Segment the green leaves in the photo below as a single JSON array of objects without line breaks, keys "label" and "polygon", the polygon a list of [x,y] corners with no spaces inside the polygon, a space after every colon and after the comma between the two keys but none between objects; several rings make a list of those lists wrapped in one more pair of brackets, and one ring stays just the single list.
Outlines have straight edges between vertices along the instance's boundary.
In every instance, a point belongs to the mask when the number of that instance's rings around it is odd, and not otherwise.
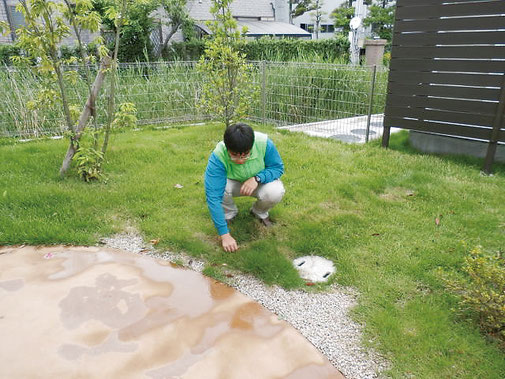
[{"label": "green leaves", "polygon": [[481,328],[486,332],[499,339],[504,343],[505,341],[505,256],[503,252],[490,253],[486,252],[480,246],[471,250],[468,256],[465,258],[463,267],[464,277],[457,276],[453,273],[448,275],[443,273],[445,285],[452,292],[458,295],[460,299],[460,311],[464,311],[469,310],[474,312],[478,317]]},{"label": "green leaves", "polygon": [[209,29],[214,33],[207,43],[205,53],[201,58],[197,66],[198,71],[204,76],[204,82],[199,106],[206,112],[217,115],[223,122],[227,126],[245,117],[258,97],[258,88],[252,84],[252,66],[246,63],[245,55],[239,51],[239,46],[245,39],[237,28],[237,24],[230,11],[231,0],[213,0],[211,10],[215,18],[214,22],[208,22]]},{"label": "green leaves", "polygon": [[127,102],[119,105],[119,111],[115,113],[115,118],[111,125],[115,129],[119,129],[132,128],[136,126],[137,120],[136,114],[137,110],[135,104]]},{"label": "green leaves", "polygon": [[[379,37],[385,39],[391,42],[394,22],[394,18],[396,6],[394,3],[393,5],[384,3],[383,6],[378,4],[371,5],[369,8],[369,13],[367,17],[363,20],[363,24],[367,26],[371,25],[373,33]],[[379,3],[381,4],[384,2],[380,1]]]},{"label": "green leaves", "polygon": [[87,182],[101,179],[103,175],[102,173],[103,153],[94,149],[95,148],[79,148],[77,152],[74,157],[76,161],[77,165],[77,170],[80,178]]},{"label": "green leaves", "polygon": [[339,7],[333,10],[330,16],[334,20],[334,24],[336,28],[341,28],[343,34],[347,34],[350,30],[350,26],[349,25],[350,21],[354,15],[355,9],[346,2]]},{"label": "green leaves", "polygon": [[4,21],[0,21],[0,34],[1,34],[5,36],[9,34],[11,32],[10,27],[8,23]]}]

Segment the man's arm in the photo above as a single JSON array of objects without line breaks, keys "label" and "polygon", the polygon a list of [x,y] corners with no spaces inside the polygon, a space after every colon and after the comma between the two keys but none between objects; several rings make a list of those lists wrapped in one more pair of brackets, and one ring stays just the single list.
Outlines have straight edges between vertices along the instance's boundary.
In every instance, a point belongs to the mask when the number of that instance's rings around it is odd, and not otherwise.
[{"label": "man's arm", "polygon": [[226,170],[223,164],[213,152],[209,158],[209,159],[205,174],[205,191],[207,204],[211,217],[219,235],[225,234],[229,232],[222,205],[223,198],[227,180],[226,174]]},{"label": "man's arm", "polygon": [[263,184],[271,182],[281,177],[284,172],[284,167],[283,162],[272,140],[270,138],[267,140],[267,144],[265,156],[265,169],[259,172],[257,175]]},{"label": "man's arm", "polygon": [[[273,142],[268,138],[267,145],[265,155],[265,169],[259,172],[256,176],[259,177],[259,182],[263,184],[271,182],[279,178],[283,174],[284,170],[284,166],[281,158]],[[240,191],[241,195],[251,196],[254,191],[255,191],[259,184],[254,177],[252,177],[245,181],[242,185]]]},{"label": "man's arm", "polygon": [[214,153],[211,153],[205,173],[205,190],[207,203],[212,219],[220,237],[223,249],[227,252],[233,252],[237,250],[238,246],[235,240],[229,232],[222,205],[223,198],[227,180],[225,167],[224,166]]}]

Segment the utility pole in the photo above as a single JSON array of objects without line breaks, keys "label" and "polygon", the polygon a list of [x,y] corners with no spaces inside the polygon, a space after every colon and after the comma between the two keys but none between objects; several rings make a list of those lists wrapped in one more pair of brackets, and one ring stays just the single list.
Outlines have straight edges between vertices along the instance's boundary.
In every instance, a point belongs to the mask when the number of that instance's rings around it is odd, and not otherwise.
[{"label": "utility pole", "polygon": [[315,0],[315,28],[316,40],[320,39],[319,38],[320,27],[322,15],[321,9],[322,5],[322,0]]},{"label": "utility pole", "polygon": [[359,64],[360,53],[359,38],[362,33],[363,28],[362,24],[364,13],[364,7],[363,0],[355,0],[355,10],[353,19],[351,19],[350,24],[350,31],[349,35],[350,45],[350,56],[351,64],[355,65]]}]

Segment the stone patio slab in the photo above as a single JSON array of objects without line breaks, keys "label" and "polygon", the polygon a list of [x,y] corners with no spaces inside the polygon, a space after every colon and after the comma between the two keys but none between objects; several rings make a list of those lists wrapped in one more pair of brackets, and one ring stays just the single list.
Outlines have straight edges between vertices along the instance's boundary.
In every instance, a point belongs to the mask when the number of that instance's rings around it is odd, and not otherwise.
[{"label": "stone patio slab", "polygon": [[312,345],[292,327],[254,301],[225,285],[193,271],[176,267],[164,261],[107,248],[58,246],[54,247],[0,247],[0,378],[38,377],[42,378],[254,378],[343,378],[342,374]]}]

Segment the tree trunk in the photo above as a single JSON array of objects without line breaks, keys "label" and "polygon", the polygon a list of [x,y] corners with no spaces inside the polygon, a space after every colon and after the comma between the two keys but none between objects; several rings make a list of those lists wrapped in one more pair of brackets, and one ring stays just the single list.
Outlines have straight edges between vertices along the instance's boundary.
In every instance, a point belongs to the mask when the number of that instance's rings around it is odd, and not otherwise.
[{"label": "tree trunk", "polygon": [[92,87],[91,92],[81,115],[74,135],[74,140],[70,144],[60,170],[60,175],[64,176],[70,165],[72,159],[76,152],[76,147],[75,143],[80,137],[91,115],[95,113],[94,111],[96,99],[104,81],[106,71],[109,67],[111,63],[111,59],[109,57],[105,57],[102,62]]},{"label": "tree trunk", "polygon": [[[85,71],[85,77],[89,96],[91,96],[92,91],[90,79],[90,72],[87,61],[87,54],[84,49],[81,37],[81,33],[76,21],[75,15],[72,13],[73,11],[72,5],[70,4],[68,0],[64,0],[70,13],[70,20],[74,30],[77,39],[79,51],[81,58],[81,63]],[[97,137],[98,129],[98,122],[96,114],[96,109],[93,107],[91,116],[93,120],[95,131],[93,138],[93,142],[95,150],[97,149],[98,141]]]},{"label": "tree trunk", "polygon": [[165,40],[160,50],[159,54],[160,58],[162,56],[162,52],[167,48],[168,44],[168,43],[172,37],[177,31],[179,29],[180,25],[174,26],[173,24],[172,27]]}]

